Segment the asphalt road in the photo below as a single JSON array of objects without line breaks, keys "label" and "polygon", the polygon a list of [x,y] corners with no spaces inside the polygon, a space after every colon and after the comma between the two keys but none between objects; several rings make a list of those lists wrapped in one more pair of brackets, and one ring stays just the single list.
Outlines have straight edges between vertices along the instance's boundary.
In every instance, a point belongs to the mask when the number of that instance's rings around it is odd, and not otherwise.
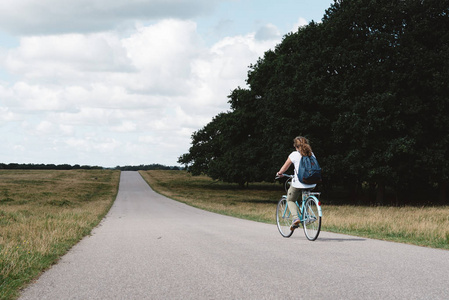
[{"label": "asphalt road", "polygon": [[[300,229],[290,238],[282,238],[274,225],[265,224],[228,217],[196,209],[168,199],[152,191],[137,172],[122,172],[118,196],[108,215],[94,231],[69,251],[60,261],[22,292],[21,299],[292,299],[449,299],[449,251],[433,249],[322,232],[316,242],[309,242]],[[325,223],[326,210],[324,205],[323,211]]]}]

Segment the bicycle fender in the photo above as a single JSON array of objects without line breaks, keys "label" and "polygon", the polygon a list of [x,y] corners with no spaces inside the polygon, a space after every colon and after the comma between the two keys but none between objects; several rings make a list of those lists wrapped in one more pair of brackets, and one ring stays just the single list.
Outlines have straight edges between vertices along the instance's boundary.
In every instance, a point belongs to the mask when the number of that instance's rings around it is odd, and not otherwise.
[{"label": "bicycle fender", "polygon": [[312,198],[315,202],[317,205],[318,209],[318,213],[321,218],[322,216],[322,212],[320,202],[315,196],[309,196],[309,198]]}]

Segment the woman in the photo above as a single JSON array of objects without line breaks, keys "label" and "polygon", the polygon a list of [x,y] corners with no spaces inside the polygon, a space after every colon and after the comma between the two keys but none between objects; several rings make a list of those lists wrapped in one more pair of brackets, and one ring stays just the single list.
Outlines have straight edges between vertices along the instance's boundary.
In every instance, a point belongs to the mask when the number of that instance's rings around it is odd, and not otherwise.
[{"label": "woman", "polygon": [[276,175],[281,177],[289,168],[292,163],[294,164],[294,177],[292,178],[291,185],[288,191],[287,196],[287,201],[288,207],[291,213],[293,218],[293,222],[290,228],[291,231],[298,227],[300,220],[298,211],[297,207],[295,203],[302,194],[302,189],[310,189],[314,188],[317,184],[304,184],[300,182],[297,176],[299,166],[302,156],[309,156],[314,155],[307,139],[303,137],[299,136],[293,139],[295,150],[288,157],[284,164]]}]

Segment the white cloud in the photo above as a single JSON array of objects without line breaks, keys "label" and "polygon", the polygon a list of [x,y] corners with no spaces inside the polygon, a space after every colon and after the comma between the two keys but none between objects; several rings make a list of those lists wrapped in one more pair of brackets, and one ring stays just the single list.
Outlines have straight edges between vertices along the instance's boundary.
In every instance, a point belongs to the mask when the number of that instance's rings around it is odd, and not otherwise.
[{"label": "white cloud", "polygon": [[[17,117],[15,113],[11,112],[9,108],[7,107],[0,107],[0,125],[4,124],[8,122],[15,121]],[[1,93],[0,96],[1,98]]]},{"label": "white cloud", "polygon": [[111,130],[117,132],[132,132],[136,130],[137,129],[137,125],[135,122],[131,121],[128,121],[124,120],[126,121],[122,121],[120,125],[111,127]]},{"label": "white cloud", "polygon": [[75,82],[92,79],[84,76],[93,77],[95,73],[102,72],[132,72],[133,69],[127,56],[125,49],[121,46],[119,38],[115,35],[110,33],[86,34],[71,34],[44,36],[34,36],[21,38],[19,47],[14,49],[10,50],[5,60],[5,66],[12,74],[20,74],[28,80],[57,83]]},{"label": "white cloud", "polygon": [[276,39],[276,40],[280,39],[281,35],[280,31],[279,31],[275,25],[271,24],[267,24],[259,29],[256,33],[255,38],[257,40],[265,41],[266,40],[271,40]]},{"label": "white cloud", "polygon": [[293,26],[291,30],[293,32],[297,32],[299,27],[302,27],[308,25],[309,22],[304,18],[300,17],[298,20]]},{"label": "white cloud", "polygon": [[132,20],[160,20],[166,18],[188,19],[211,12],[220,0],[192,0],[188,1],[180,0],[78,0],[14,0],[14,1],[0,1],[0,28],[13,33],[24,35],[69,33],[74,32],[92,32],[105,31],[116,28],[124,22]]},{"label": "white cloud", "polygon": [[65,140],[66,145],[75,150],[80,152],[84,155],[90,153],[94,153],[103,154],[113,152],[122,145],[122,143],[113,138],[107,137],[103,137],[91,136],[93,137],[81,138],[69,138]]},{"label": "white cloud", "polygon": [[45,120],[41,122],[37,125],[35,132],[39,135],[47,135],[51,132],[53,131],[53,124],[50,122],[46,120]]},{"label": "white cloud", "polygon": [[16,83],[9,89],[3,87],[3,93],[0,92],[0,96],[2,96],[4,102],[8,105],[10,109],[14,109],[17,113],[22,112],[54,111],[63,110],[70,107],[65,106],[63,102],[60,99],[60,91],[39,85],[31,85],[21,81]]},{"label": "white cloud", "polygon": [[[22,37],[18,46],[6,52],[4,64],[6,70],[21,79],[12,84],[0,83],[0,125],[14,120],[23,124],[13,128],[0,127],[0,134],[8,137],[2,145],[1,161],[83,164],[110,166],[129,164],[160,163],[170,165],[176,164],[177,157],[188,151],[192,132],[201,128],[218,113],[229,109],[227,95],[238,86],[244,86],[248,67],[279,41],[276,34],[266,35],[265,39],[257,39],[254,33],[224,38],[211,46],[206,46],[197,31],[196,22],[185,20],[167,19],[148,25],[136,25],[135,29],[127,35],[113,31],[84,34],[70,34]],[[276,28],[270,25],[269,32],[276,33]]]},{"label": "white cloud", "polygon": [[122,41],[123,46],[126,50],[129,58],[132,64],[139,72],[130,76],[126,75],[121,77],[128,77],[128,84],[132,90],[143,93],[150,92],[172,96],[185,94],[189,89],[189,79],[191,75],[191,69],[190,62],[200,55],[201,55],[202,47],[200,39],[196,31],[196,24],[191,21],[164,20],[154,25],[144,27],[142,26],[138,27],[135,33]]}]

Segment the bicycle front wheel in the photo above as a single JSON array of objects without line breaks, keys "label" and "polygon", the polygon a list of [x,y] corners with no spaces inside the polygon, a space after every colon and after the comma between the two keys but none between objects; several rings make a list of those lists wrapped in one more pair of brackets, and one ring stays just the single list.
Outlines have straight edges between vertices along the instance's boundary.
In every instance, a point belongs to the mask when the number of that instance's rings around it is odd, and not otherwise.
[{"label": "bicycle front wheel", "polygon": [[292,216],[289,210],[287,205],[287,201],[286,197],[283,197],[279,200],[276,211],[276,216],[277,226],[279,231],[282,236],[287,238],[291,236],[294,232],[290,230],[290,227],[292,223]]},{"label": "bicycle front wheel", "polygon": [[319,212],[318,203],[311,197],[306,200],[304,208],[305,209],[304,213],[303,226],[305,235],[308,240],[312,241],[316,240],[320,232],[321,226],[321,217],[319,216]]}]

